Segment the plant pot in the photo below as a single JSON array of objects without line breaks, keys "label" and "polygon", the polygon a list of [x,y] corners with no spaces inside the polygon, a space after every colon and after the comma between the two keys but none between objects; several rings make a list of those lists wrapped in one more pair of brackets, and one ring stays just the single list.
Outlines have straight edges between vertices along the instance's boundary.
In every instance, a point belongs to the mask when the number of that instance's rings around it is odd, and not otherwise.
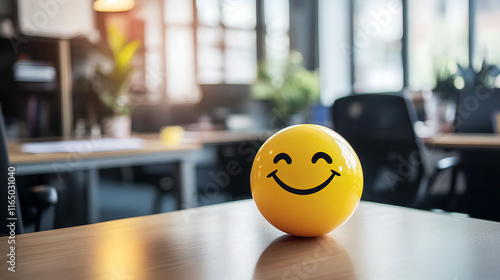
[{"label": "plant pot", "polygon": [[428,102],[426,110],[430,120],[433,122],[436,132],[448,131],[452,128],[456,111],[456,101],[452,98],[444,98],[442,93],[432,92],[432,98]]},{"label": "plant pot", "polygon": [[103,120],[103,131],[105,135],[115,138],[127,138],[131,136],[131,117],[128,115],[117,115]]}]

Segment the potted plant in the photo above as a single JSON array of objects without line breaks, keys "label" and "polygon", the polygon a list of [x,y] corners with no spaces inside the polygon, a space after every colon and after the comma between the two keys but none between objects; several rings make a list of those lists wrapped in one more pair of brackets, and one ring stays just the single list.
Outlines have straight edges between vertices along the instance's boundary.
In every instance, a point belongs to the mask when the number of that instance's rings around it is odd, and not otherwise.
[{"label": "potted plant", "polygon": [[130,112],[130,88],[131,76],[134,70],[132,63],[132,59],[142,43],[138,40],[127,42],[127,37],[117,27],[111,26],[107,28],[107,40],[112,58],[112,68],[106,71],[104,65],[97,65],[95,73],[94,88],[101,101],[111,112],[111,117],[103,122],[103,127],[104,133],[110,136],[122,138],[130,136],[131,127]]},{"label": "potted plant", "polygon": [[[270,100],[272,104],[272,114],[280,120],[284,126],[292,124],[294,122],[293,118],[304,118],[303,112],[313,103],[318,101],[320,92],[319,81],[319,75],[317,71],[309,71],[302,66],[303,59],[300,52],[292,51],[285,66],[277,71],[271,68],[269,62],[266,61],[259,63],[258,68],[257,78],[252,87],[252,93],[254,98],[262,100]],[[295,122],[301,122],[304,120],[295,120]]]},{"label": "potted plant", "polygon": [[466,79],[466,84],[470,84],[476,87],[480,86],[484,87],[488,89],[500,88],[500,81],[498,78],[500,75],[500,68],[496,65],[487,63],[486,60],[483,60],[479,71],[475,71],[474,69],[469,68],[461,67],[462,72],[467,72],[468,76],[468,79]]},{"label": "potted plant", "polygon": [[436,65],[435,70],[436,79],[432,94],[432,105],[431,114],[436,126],[439,131],[446,131],[451,130],[453,121],[456,113],[456,108],[458,92],[464,88],[465,84],[463,68],[458,64],[445,61],[444,63]]},{"label": "potted plant", "polygon": [[497,65],[489,64],[484,59],[478,72],[472,66],[464,66],[447,62],[439,65],[435,67],[436,79],[436,83],[433,90],[432,113],[434,120],[437,124],[440,131],[451,129],[456,112],[459,92],[468,92],[472,94],[478,90],[491,90],[500,86],[500,69]]}]

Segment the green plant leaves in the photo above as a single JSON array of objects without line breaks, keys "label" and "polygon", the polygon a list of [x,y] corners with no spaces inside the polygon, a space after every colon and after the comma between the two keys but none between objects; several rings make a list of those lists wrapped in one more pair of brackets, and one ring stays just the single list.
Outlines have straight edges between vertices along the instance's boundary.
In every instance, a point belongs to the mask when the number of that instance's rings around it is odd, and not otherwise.
[{"label": "green plant leaves", "polygon": [[127,36],[119,30],[116,26],[109,26],[107,29],[107,39],[109,47],[113,56],[114,65],[111,71],[105,72],[101,66],[98,66],[95,71],[95,78],[96,90],[100,99],[104,105],[108,107],[116,114],[121,115],[130,113],[129,95],[129,91],[131,75],[134,70],[132,63],[135,54],[142,45],[138,39],[127,43]]},{"label": "green plant leaves", "polygon": [[125,71],[129,68],[130,68],[130,64],[136,52],[140,47],[141,46],[141,42],[139,40],[135,40],[125,45],[116,53],[115,54],[115,60],[116,68]]},{"label": "green plant leaves", "polygon": [[123,47],[127,39],[125,34],[120,32],[120,31],[116,26],[110,25],[107,29],[107,41],[110,48],[112,52],[114,57],[116,57],[116,55]]},{"label": "green plant leaves", "polygon": [[285,67],[279,71],[270,67],[269,62],[262,62],[258,64],[257,78],[252,87],[252,93],[254,98],[272,100],[276,109],[282,114],[290,116],[300,112],[319,99],[320,91],[319,75],[318,71],[309,71],[302,66],[302,57],[300,53],[293,51],[291,54]]}]

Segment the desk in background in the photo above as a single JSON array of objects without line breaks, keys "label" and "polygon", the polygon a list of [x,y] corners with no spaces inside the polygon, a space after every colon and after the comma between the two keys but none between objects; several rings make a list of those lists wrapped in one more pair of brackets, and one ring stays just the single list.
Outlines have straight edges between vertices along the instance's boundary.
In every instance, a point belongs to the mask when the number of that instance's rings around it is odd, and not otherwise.
[{"label": "desk in background", "polygon": [[8,149],[10,162],[16,169],[16,175],[52,174],[58,174],[75,171],[86,171],[87,213],[87,219],[89,223],[99,222],[99,169],[104,168],[121,167],[161,163],[175,163],[177,168],[175,176],[179,178],[180,183],[177,187],[178,205],[179,209],[192,207],[197,205],[196,184],[196,177],[193,159],[195,153],[201,146],[195,143],[172,146],[163,145],[157,136],[156,139],[145,139],[143,148],[134,150],[80,153],[58,153],[32,154],[22,152],[21,144],[16,142],[8,142]]},{"label": "desk in background", "polygon": [[496,134],[480,134],[458,133],[440,133],[432,137],[422,138],[423,142],[433,147],[438,148],[468,149],[500,149],[500,135]]},{"label": "desk in background", "polygon": [[[353,216],[345,225],[329,234],[318,238],[297,238],[287,235],[271,226],[260,214],[252,200],[247,200],[161,214],[16,236],[16,274],[9,272],[5,261],[0,264],[0,279],[9,279],[232,279],[453,279],[496,279],[500,274],[498,263],[500,256],[500,223],[457,217],[405,208],[366,202],[362,202]],[[0,238],[1,254],[7,251],[6,237]]]},{"label": "desk in background", "polygon": [[[51,153],[35,154],[22,152],[21,143],[15,142],[8,142],[8,149],[11,164],[16,168],[16,175],[58,174],[74,171],[85,171],[86,175],[87,213],[87,223],[94,223],[100,221],[99,208],[99,168],[112,168],[143,165],[170,163],[176,164],[174,177],[179,178],[180,184],[177,188],[178,202],[178,210],[198,206],[196,174],[196,165],[199,160],[211,160],[216,156],[214,152],[205,153],[203,147],[227,145],[244,142],[252,142],[259,143],[264,141],[273,134],[265,129],[257,131],[208,131],[186,132],[181,145],[167,146],[162,144],[158,134],[134,134],[133,136],[145,140],[143,148],[135,150],[81,153]],[[257,152],[257,144],[252,147]],[[92,145],[90,139],[88,145]]]},{"label": "desk in background", "polygon": [[432,137],[421,139],[432,149],[454,150],[458,153],[458,162],[452,170],[452,176],[450,192],[450,207],[454,209],[455,199],[455,181],[459,170],[464,173],[467,187],[466,192],[462,200],[462,209],[457,210],[465,212],[472,216],[496,221],[500,221],[500,180],[498,176],[500,161],[500,135],[496,134],[456,133],[441,133]]}]

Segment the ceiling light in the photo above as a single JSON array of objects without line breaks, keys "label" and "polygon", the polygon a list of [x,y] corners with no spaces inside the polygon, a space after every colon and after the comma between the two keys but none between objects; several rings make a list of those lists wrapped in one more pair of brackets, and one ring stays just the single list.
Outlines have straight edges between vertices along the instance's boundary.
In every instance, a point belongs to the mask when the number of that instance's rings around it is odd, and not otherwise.
[{"label": "ceiling light", "polygon": [[131,10],[135,5],[135,1],[133,0],[96,0],[93,4],[94,11],[95,10],[101,12],[119,12]]}]

